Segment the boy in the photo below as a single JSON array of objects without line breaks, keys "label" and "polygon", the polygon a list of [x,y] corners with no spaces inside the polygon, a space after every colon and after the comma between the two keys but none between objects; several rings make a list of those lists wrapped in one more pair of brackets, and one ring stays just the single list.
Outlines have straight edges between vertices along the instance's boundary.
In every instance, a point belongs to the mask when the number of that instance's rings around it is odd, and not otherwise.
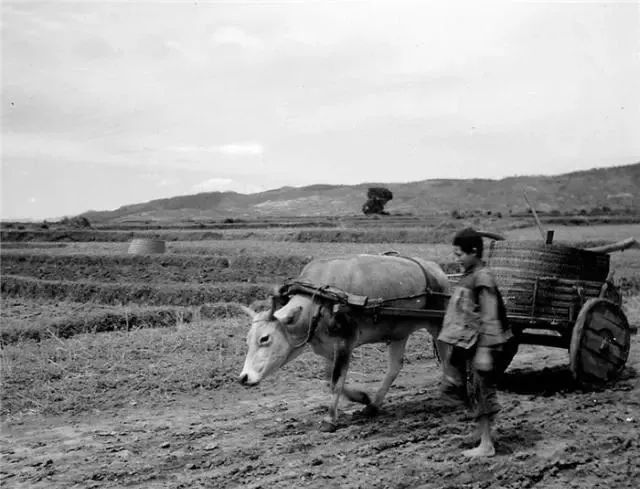
[{"label": "boy", "polygon": [[[491,435],[491,425],[494,417],[499,410],[494,383],[496,371],[495,367],[497,358],[503,347],[512,336],[508,325],[503,301],[493,276],[482,260],[483,246],[482,236],[471,228],[466,228],[456,234],[453,241],[454,253],[464,272],[462,277],[452,293],[438,340],[444,344],[443,353],[444,374],[442,392],[444,398],[469,399],[469,404],[476,422],[481,441],[478,447],[462,452],[466,456],[471,457],[494,456],[495,450]],[[472,377],[472,391],[467,393],[467,375]]]}]

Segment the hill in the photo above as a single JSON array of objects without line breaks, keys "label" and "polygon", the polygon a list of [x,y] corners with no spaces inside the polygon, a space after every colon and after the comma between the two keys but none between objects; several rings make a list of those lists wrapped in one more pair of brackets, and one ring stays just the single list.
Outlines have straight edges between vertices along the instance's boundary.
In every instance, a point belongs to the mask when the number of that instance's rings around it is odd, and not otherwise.
[{"label": "hill", "polygon": [[374,182],[355,185],[314,185],[303,187],[285,187],[254,194],[241,194],[233,192],[212,192],[161,199],[125,206],[112,211],[92,211],[82,214],[93,222],[139,220],[143,219],[163,221],[187,219],[260,218],[275,216],[334,216],[360,214],[369,186],[383,186],[391,190],[394,196],[385,209],[392,214],[426,215],[479,210],[506,213],[519,213],[527,211],[523,195],[524,190],[539,211],[581,212],[603,207],[615,210],[640,210],[640,162],[631,165],[595,169],[552,176],[515,176],[497,180],[485,179],[436,179],[405,183],[392,183]]}]

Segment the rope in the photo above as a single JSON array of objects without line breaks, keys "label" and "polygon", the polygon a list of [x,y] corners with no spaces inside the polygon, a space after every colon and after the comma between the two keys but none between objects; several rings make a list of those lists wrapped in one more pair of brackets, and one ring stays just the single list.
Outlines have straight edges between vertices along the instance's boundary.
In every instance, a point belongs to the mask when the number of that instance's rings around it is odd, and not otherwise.
[{"label": "rope", "polygon": [[[301,347],[308,343],[311,339],[312,336],[315,331],[319,317],[321,306],[318,307],[314,315],[311,308],[309,315],[309,326],[307,332],[306,339],[300,343],[292,347],[295,349]],[[315,299],[319,292],[325,287],[321,287],[315,290],[311,298],[312,306],[315,304]]]}]

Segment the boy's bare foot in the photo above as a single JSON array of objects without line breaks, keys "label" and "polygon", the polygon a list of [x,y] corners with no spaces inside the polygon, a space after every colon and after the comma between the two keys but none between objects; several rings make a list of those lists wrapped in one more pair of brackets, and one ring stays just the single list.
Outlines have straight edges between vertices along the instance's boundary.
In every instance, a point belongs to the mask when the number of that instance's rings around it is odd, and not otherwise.
[{"label": "boy's bare foot", "polygon": [[493,444],[485,444],[481,443],[479,446],[473,449],[463,451],[462,454],[467,457],[471,458],[486,457],[490,457],[495,455],[495,449]]}]

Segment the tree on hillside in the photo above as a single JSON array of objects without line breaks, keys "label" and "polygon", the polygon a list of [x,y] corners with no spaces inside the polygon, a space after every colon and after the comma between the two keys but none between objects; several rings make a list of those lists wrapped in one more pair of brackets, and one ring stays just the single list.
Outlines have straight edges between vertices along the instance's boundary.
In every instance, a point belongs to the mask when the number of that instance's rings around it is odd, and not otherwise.
[{"label": "tree on hillside", "polygon": [[69,218],[65,216],[60,222],[60,224],[70,227],[77,228],[90,228],[91,224],[89,220],[84,216],[77,216]]},{"label": "tree on hillside", "polygon": [[373,187],[368,189],[367,196],[367,200],[361,209],[365,215],[376,214],[380,214],[387,215],[388,213],[384,211],[384,207],[389,200],[392,200],[393,196],[392,192],[388,189],[383,187]]}]

